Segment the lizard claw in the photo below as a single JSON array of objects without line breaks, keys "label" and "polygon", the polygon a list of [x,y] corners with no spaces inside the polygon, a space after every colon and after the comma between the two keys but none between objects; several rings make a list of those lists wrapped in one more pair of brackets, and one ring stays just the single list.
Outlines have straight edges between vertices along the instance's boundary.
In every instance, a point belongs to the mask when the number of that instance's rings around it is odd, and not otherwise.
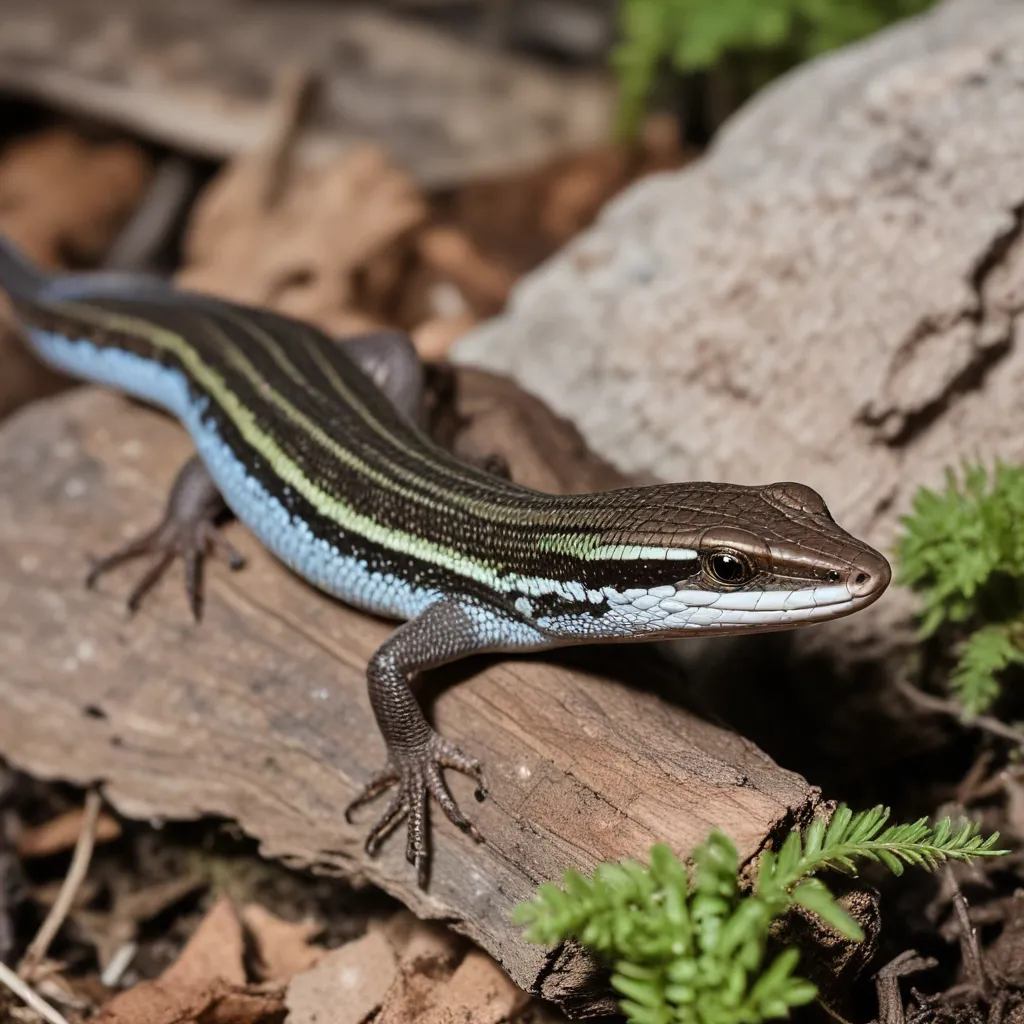
[{"label": "lizard claw", "polygon": [[487,793],[481,763],[463,753],[453,744],[435,732],[426,744],[407,754],[394,754],[386,767],[372,778],[345,811],[346,820],[351,822],[353,811],[371,801],[396,784],[397,790],[385,810],[367,836],[365,847],[368,854],[374,857],[387,838],[402,822],[407,820],[406,859],[416,867],[418,884],[425,889],[430,857],[427,812],[428,797],[432,796],[449,820],[477,842],[483,841],[483,837],[475,826],[461,811],[451,795],[443,777],[443,768],[452,768],[473,777],[477,783],[476,798],[481,801]]},{"label": "lizard claw", "polygon": [[157,556],[130,593],[127,603],[129,612],[134,613],[176,559],[181,558],[185,566],[186,590],[193,616],[197,622],[201,619],[203,602],[202,571],[204,559],[209,552],[219,553],[234,571],[244,566],[244,558],[219,532],[215,521],[223,509],[223,502],[200,462],[191,459],[181,470],[172,489],[163,519],[156,527],[94,563],[86,579],[86,587],[91,589],[102,575],[126,562],[147,555]]}]

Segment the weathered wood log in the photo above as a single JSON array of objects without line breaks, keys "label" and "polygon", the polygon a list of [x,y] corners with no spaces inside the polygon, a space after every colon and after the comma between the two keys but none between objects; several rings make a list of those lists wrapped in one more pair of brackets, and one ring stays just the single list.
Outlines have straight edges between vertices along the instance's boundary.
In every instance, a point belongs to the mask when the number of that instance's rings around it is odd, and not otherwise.
[{"label": "weathered wood log", "polygon": [[121,0],[115,5],[106,0],[0,0],[0,87],[68,111],[112,123],[184,151],[224,160],[261,145],[269,128],[275,79],[289,68],[307,70],[322,86],[309,123],[298,141],[298,162],[321,163],[359,142],[376,141],[423,185],[438,186],[529,167],[573,149],[599,144],[607,138],[614,99],[611,83],[599,75],[555,70],[534,61],[466,42],[365,5],[331,4],[308,0],[250,3],[243,0]]},{"label": "weathered wood log", "polygon": [[[646,647],[607,648],[570,657],[478,659],[437,675],[430,685],[449,684],[428,706],[441,731],[486,761],[490,798],[477,806],[464,776],[450,779],[455,797],[471,813],[488,840],[477,846],[434,813],[434,866],[429,892],[418,891],[400,837],[393,838],[378,859],[368,859],[362,845],[366,825],[348,826],[340,812],[385,754],[365,693],[364,664],[392,626],[327,599],[278,565],[237,523],[228,530],[250,562],[240,574],[208,565],[205,620],[194,626],[174,573],[130,621],[123,610],[131,572],[104,579],[95,593],[83,589],[86,555],[103,553],[159,516],[173,473],[191,449],[186,435],[167,418],[97,389],[78,389],[24,409],[0,428],[0,755],[34,775],[78,783],[101,782],[106,798],[124,815],[149,819],[225,815],[260,840],[262,852],[297,866],[361,877],[385,888],[422,916],[445,919],[497,957],[518,984],[579,1013],[603,1007],[589,959],[570,947],[555,953],[527,944],[509,919],[513,907],[568,867],[589,871],[598,860],[645,855],[652,841],[666,841],[685,855],[714,825],[729,832],[747,858],[774,832],[812,814],[820,794],[798,775],[781,769],[751,744],[657,695],[683,689],[678,673]],[[577,434],[548,427],[530,458],[506,448],[515,475],[576,489],[610,477],[595,460],[572,450]],[[481,415],[508,444],[530,450],[530,439],[470,375],[460,415]],[[551,470],[569,455],[579,468],[571,480]]]}]

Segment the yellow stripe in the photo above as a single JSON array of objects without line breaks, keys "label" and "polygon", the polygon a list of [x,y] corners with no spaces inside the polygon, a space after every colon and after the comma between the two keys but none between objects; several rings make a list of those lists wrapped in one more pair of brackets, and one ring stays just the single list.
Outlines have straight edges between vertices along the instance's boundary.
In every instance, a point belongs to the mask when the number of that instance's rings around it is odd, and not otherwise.
[{"label": "yellow stripe", "polygon": [[[277,407],[284,416],[342,464],[369,479],[379,486],[413,501],[423,501],[423,496],[400,486],[394,479],[373,468],[348,449],[340,445],[327,435],[322,428],[311,420],[286,399],[265,380],[232,340],[211,320],[207,320],[207,326],[219,334],[225,346],[225,354],[232,367],[248,380],[263,397]],[[224,390],[217,393],[217,403],[224,408],[223,395],[234,394],[218,375],[217,378]],[[438,508],[437,504],[426,500],[427,507]],[[245,408],[239,401],[238,408]],[[189,352],[195,351],[189,346]],[[181,337],[172,333],[175,338]]]},{"label": "yellow stripe", "polygon": [[[143,319],[69,302],[59,304],[74,311],[76,317],[127,333],[146,337],[156,348],[174,353],[194,380],[208,393],[245,439],[269,463],[282,481],[296,489],[321,515],[349,531],[386,548],[416,557],[501,589],[515,588],[515,581],[535,578],[511,574],[500,578],[492,561],[476,560],[455,549],[380,524],[319,487],[287,455],[272,436],[260,429],[255,417],[224,380],[180,334]],[[439,487],[398,465],[394,472],[443,497],[439,504],[420,493],[410,490],[367,464],[328,435],[270,385],[223,330],[207,318],[206,324],[216,330],[226,344],[225,353],[233,368],[241,374],[289,420],[345,466],[403,498],[424,504],[444,516],[446,503],[462,505],[481,518],[499,525],[527,525],[541,529],[555,518],[555,511],[501,507]],[[611,558],[618,545],[605,545],[599,533],[573,534],[554,532],[536,537],[536,549],[588,560]],[[286,368],[274,344],[268,351],[285,373],[300,383],[303,379],[296,367]],[[366,422],[374,422],[360,401],[351,403]],[[538,494],[523,488],[523,494]]]}]

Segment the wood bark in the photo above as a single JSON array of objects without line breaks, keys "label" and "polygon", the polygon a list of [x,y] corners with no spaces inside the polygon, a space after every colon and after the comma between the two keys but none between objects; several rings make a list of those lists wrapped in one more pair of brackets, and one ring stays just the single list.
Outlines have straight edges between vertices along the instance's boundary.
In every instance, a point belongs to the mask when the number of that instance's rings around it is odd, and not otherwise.
[{"label": "wood bark", "polygon": [[64,110],[104,121],[181,150],[216,159],[232,158],[262,144],[268,131],[276,79],[299,68],[314,77],[321,88],[310,121],[297,143],[300,164],[327,163],[356,143],[374,140],[423,185],[444,188],[468,179],[524,169],[567,152],[606,141],[615,97],[610,82],[598,74],[551,69],[536,61],[467,42],[368,5],[326,4],[312,0],[216,0],[118,0],[0,0],[0,87]]},{"label": "wood bark", "polygon": [[[509,920],[514,906],[569,867],[588,872],[599,860],[645,856],[651,842],[666,841],[683,856],[715,826],[727,830],[747,858],[773,833],[812,815],[820,795],[798,775],[781,769],[744,738],[692,715],[678,702],[685,687],[677,671],[645,647],[602,648],[565,657],[475,659],[431,676],[423,698],[440,730],[486,762],[491,796],[478,806],[468,778],[451,776],[452,792],[487,836],[478,846],[433,813],[434,865],[429,891],[418,891],[399,836],[374,860],[366,856],[361,842],[377,808],[363,812],[356,827],[345,824],[341,810],[385,756],[365,693],[364,664],[393,626],[330,601],[276,563],[238,523],[227,529],[249,560],[242,573],[207,565],[205,618],[198,626],[190,620],[177,567],[131,620],[123,609],[133,570],[106,577],[92,594],[82,587],[87,555],[101,554],[156,521],[177,467],[191,451],[187,436],[168,418],[100,390],[85,388],[30,405],[0,429],[0,754],[37,777],[100,784],[107,800],[124,815],[144,819],[191,819],[210,814],[233,819],[260,842],[262,853],[294,865],[366,879],[393,894],[423,917],[444,919],[495,955],[518,984],[580,1014],[608,1008],[592,962],[575,948],[550,951],[528,944]],[[509,403],[491,377],[462,372],[454,419],[435,418],[435,430],[465,452],[491,436],[519,478],[567,490],[606,485],[619,479],[580,448],[578,435],[534,403]]]}]

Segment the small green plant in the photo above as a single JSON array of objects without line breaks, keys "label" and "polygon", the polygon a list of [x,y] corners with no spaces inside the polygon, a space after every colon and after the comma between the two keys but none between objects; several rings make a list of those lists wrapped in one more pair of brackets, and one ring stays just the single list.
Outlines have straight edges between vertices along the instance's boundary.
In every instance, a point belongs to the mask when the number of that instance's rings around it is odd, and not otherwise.
[{"label": "small green plant", "polygon": [[774,920],[796,905],[812,911],[844,936],[859,941],[863,933],[815,874],[828,868],[852,873],[858,860],[878,861],[899,875],[906,864],[932,868],[944,861],[997,855],[998,833],[983,840],[973,823],[955,829],[947,818],[932,829],[925,820],[884,828],[889,810],[879,807],[856,814],[841,805],[828,823],[818,819],[803,832],[791,832],[778,852],[765,851],[759,858],[752,892],[741,884],[737,851],[728,837],[716,829],[693,853],[694,870],[690,873],[664,844],[651,847],[649,867],[630,860],[599,865],[592,878],[567,871],[563,889],[551,883],[541,886],[534,900],[517,908],[515,921],[528,926],[527,939],[550,946],[573,937],[612,964],[612,985],[621,995],[620,1008],[632,1024],[753,1024],[780,1016],[816,998],[816,986],[795,974],[799,952],[787,947],[766,964],[769,933]]},{"label": "small green plant", "polygon": [[667,61],[679,72],[710,68],[728,54],[781,54],[787,66],[872,33],[894,21],[930,7],[936,0],[735,0],[620,0],[619,17],[620,42],[612,57],[620,85],[619,131],[627,137],[633,134],[646,105],[658,70]]},{"label": "small green plant", "polygon": [[959,476],[950,469],[943,492],[921,489],[915,497],[912,514],[903,519],[904,530],[897,547],[898,580],[922,593],[923,607],[920,635],[927,639],[947,624],[966,634],[960,645],[959,660],[951,675],[950,686],[969,718],[989,708],[1001,691],[1000,678],[1010,666],[1024,664],[1024,466],[997,464],[991,473],[979,465],[964,466]]}]

